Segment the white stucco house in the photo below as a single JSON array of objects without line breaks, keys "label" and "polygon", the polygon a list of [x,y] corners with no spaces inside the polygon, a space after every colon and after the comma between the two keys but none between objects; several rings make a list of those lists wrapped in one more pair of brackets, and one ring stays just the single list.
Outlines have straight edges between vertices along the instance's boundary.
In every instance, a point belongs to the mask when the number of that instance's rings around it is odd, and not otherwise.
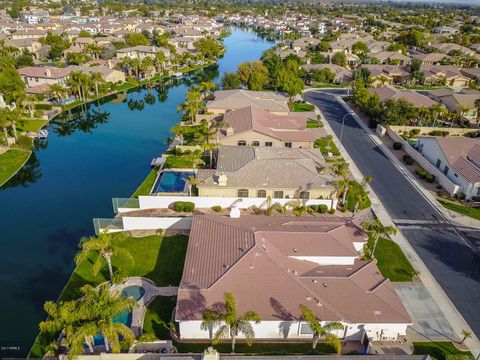
[{"label": "white stucco house", "polygon": [[303,319],[299,308],[301,304],[310,308],[321,322],[340,321],[345,329],[336,331],[339,338],[350,341],[361,341],[367,338],[372,341],[394,341],[406,334],[407,327],[413,322],[389,281],[381,275],[374,261],[359,260],[359,253],[368,239],[356,220],[336,218],[247,215],[236,218],[215,215],[211,216],[206,215],[193,217],[183,276],[178,293],[175,320],[178,325],[181,340],[210,339],[216,328],[205,331],[201,329],[202,314],[208,307],[222,308],[225,292],[231,292],[236,300],[238,312],[255,311],[260,315],[261,323],[253,325],[256,339],[263,340],[299,339],[312,337],[312,330]]},{"label": "white stucco house", "polygon": [[422,154],[431,164],[435,166],[454,183],[460,186],[460,192],[464,193],[469,200],[472,196],[480,196],[480,140],[464,137],[444,137],[418,136],[418,145]]}]

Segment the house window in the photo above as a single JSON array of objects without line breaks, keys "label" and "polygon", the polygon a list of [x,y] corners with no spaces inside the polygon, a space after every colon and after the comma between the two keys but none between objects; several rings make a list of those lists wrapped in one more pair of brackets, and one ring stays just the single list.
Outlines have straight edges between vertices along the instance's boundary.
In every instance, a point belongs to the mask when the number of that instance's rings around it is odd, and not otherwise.
[{"label": "house window", "polygon": [[313,335],[313,331],[312,330],[308,324],[301,324],[300,327],[300,334],[303,335]]},{"label": "house window", "polygon": [[272,147],[272,142],[265,142],[265,146],[270,147]]},{"label": "house window", "polygon": [[446,166],[445,165],[443,173],[446,175],[448,175],[449,169],[449,168],[450,167]]},{"label": "house window", "polygon": [[253,141],[252,144],[254,146],[260,146],[260,142],[258,141]]},{"label": "house window", "polygon": [[437,159],[436,166],[438,168],[440,168],[441,162],[441,160],[439,159]]},{"label": "house window", "polygon": [[249,192],[248,189],[239,189],[237,194],[239,198],[240,197],[245,198],[249,196]]},{"label": "house window", "polygon": [[477,196],[480,196],[480,187],[478,187],[477,190]]},{"label": "house window", "polygon": [[310,193],[307,191],[301,191],[300,194],[300,199],[309,199]]},{"label": "house window", "polygon": [[246,146],[246,141],[244,140],[239,140],[237,143],[238,146]]},{"label": "house window", "polygon": [[274,193],[273,197],[276,198],[283,198],[284,196],[284,192],[282,191],[274,191]]},{"label": "house window", "polygon": [[266,198],[266,190],[258,190],[257,193],[257,197],[262,198]]},{"label": "house window", "polygon": [[285,145],[285,147],[290,148],[292,147],[292,143],[290,142],[286,142]]}]

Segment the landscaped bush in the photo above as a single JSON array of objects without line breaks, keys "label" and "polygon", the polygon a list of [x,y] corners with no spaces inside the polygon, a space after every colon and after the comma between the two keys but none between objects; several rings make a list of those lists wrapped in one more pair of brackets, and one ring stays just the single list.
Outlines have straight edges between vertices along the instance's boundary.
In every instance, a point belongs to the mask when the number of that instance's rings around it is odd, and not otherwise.
[{"label": "landscaped bush", "polygon": [[191,212],[194,210],[195,206],[195,204],[191,202],[187,202],[177,201],[179,202],[175,202],[173,207],[176,212]]},{"label": "landscaped bush", "polygon": [[412,129],[409,132],[409,137],[412,138],[420,134],[420,129],[416,128]]},{"label": "landscaped bush", "polygon": [[41,110],[35,110],[33,114],[34,117],[37,118],[41,118],[43,115],[43,111]]},{"label": "landscaped bush", "polygon": [[222,207],[218,205],[214,206],[213,205],[211,209],[217,213],[221,212],[222,211]]},{"label": "landscaped bush", "polygon": [[465,137],[473,138],[477,138],[480,137],[480,131],[472,131],[474,132],[469,132],[464,134]]},{"label": "landscaped bush", "polygon": [[428,173],[426,177],[426,181],[429,183],[433,183],[435,181],[436,177],[433,175]]},{"label": "landscaped bush", "polygon": [[332,208],[332,209],[329,210],[330,215],[331,214],[335,214],[336,210]]},{"label": "landscaped bush", "polygon": [[176,147],[174,151],[175,153],[175,155],[182,155],[183,153],[182,149],[178,147]]},{"label": "landscaped bush", "polygon": [[403,156],[403,161],[408,165],[412,165],[414,162],[413,158],[410,155],[406,154],[404,155]]},{"label": "landscaped bush", "polygon": [[396,150],[401,150],[402,148],[402,143],[398,142],[394,142],[393,145],[393,149]]},{"label": "landscaped bush", "polygon": [[35,104],[34,108],[37,110],[51,110],[52,108],[52,104],[51,104],[37,103],[39,104]]},{"label": "landscaped bush", "polygon": [[440,136],[444,137],[449,135],[449,131],[435,130],[430,132],[429,131],[428,135],[433,136]]},{"label": "landscaped bush", "polygon": [[310,205],[309,207],[315,212],[319,212],[319,205]]},{"label": "landscaped bush", "polygon": [[462,192],[458,192],[454,195],[457,200],[464,200],[466,197],[466,195]]},{"label": "landscaped bush", "polygon": [[428,172],[422,168],[418,166],[418,167],[415,168],[415,173],[420,177],[423,179],[427,178]]},{"label": "landscaped bush", "polygon": [[325,212],[326,214],[329,209],[327,205],[323,204],[319,205],[319,207],[318,212],[324,214]]},{"label": "landscaped bush", "polygon": [[480,196],[472,196],[471,199],[476,202],[480,202]]}]

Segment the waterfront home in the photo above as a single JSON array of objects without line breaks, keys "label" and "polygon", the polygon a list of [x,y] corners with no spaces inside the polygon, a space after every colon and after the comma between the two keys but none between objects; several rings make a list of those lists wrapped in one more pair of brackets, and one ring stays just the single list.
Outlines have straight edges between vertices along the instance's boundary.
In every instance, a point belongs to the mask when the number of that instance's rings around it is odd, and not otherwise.
[{"label": "waterfront home", "polygon": [[196,176],[199,181],[198,187],[198,197],[233,197],[246,198],[251,197],[281,199],[331,199],[336,197],[336,188],[334,184],[334,177],[329,173],[327,164],[318,149],[298,149],[268,147],[222,146],[216,152],[216,169],[199,169]]},{"label": "waterfront home", "polygon": [[420,108],[423,107],[429,107],[433,106],[438,103],[426,96],[420,94],[414,91],[408,90],[399,90],[392,86],[382,86],[384,87],[372,88],[368,89],[371,96],[376,95],[381,102],[385,101],[389,99],[396,100],[402,99],[408,102],[414,107]]},{"label": "waterfront home", "polygon": [[470,82],[470,78],[463,75],[459,68],[455,66],[445,65],[421,65],[420,70],[424,76],[425,80],[424,85],[436,85],[440,84],[458,88],[467,87]]},{"label": "waterfront home", "polygon": [[459,191],[465,194],[468,200],[473,196],[480,196],[480,140],[464,137],[444,137],[418,136],[418,146],[422,154],[431,164],[435,166],[455,184],[460,186]]},{"label": "waterfront home", "polygon": [[59,68],[51,66],[36,67],[32,66],[22,68],[18,69],[19,74],[27,86],[28,87],[33,87],[41,85],[50,85],[57,84],[66,85],[70,71],[71,70],[64,68]]},{"label": "waterfront home", "polygon": [[113,83],[124,82],[125,80],[125,76],[124,72],[117,70],[110,68],[112,67],[101,65],[89,66],[85,65],[79,66],[74,65],[70,65],[65,68],[71,72],[76,71],[80,71],[86,74],[99,73],[101,74],[104,81]]},{"label": "waterfront home", "polygon": [[429,96],[436,101],[441,103],[445,105],[447,109],[451,112],[455,112],[461,115],[465,119],[471,122],[475,123],[477,120],[477,110],[475,106],[475,100],[480,99],[480,91],[476,90],[467,90],[465,89],[458,92],[454,92],[448,89],[440,89],[436,90],[429,91]]},{"label": "waterfront home", "polygon": [[226,125],[221,130],[219,136],[219,143],[223,145],[254,146],[265,146],[299,148],[312,148],[315,140],[326,136],[326,132],[320,128],[307,128],[307,122],[317,119],[315,113],[311,112],[295,112],[284,115],[278,115],[253,106],[246,107],[231,111],[224,114],[223,121]]},{"label": "waterfront home", "polygon": [[321,41],[317,39],[312,37],[302,37],[293,41],[291,45],[291,48],[296,51],[301,51],[305,52],[309,50],[314,49],[320,42]]},{"label": "waterfront home", "polygon": [[301,66],[305,71],[310,72],[317,70],[321,70],[327,68],[331,70],[335,75],[334,83],[338,84],[342,84],[349,83],[353,80],[352,72],[348,69],[334,64],[307,64]]},{"label": "waterfront home", "polygon": [[249,106],[253,106],[280,115],[287,115],[290,111],[288,104],[289,98],[277,92],[261,91],[254,91],[239,89],[237,90],[220,90],[215,92],[213,99],[208,101],[206,107],[208,112],[214,114],[223,114],[229,111],[243,108]]},{"label": "waterfront home", "polygon": [[389,280],[383,277],[374,261],[361,260],[360,255],[368,237],[355,219],[336,218],[245,215],[238,218],[202,215],[193,217],[183,274],[178,292],[175,320],[178,324],[180,339],[187,341],[199,339],[208,340],[216,330],[216,326],[209,331],[201,329],[202,313],[208,308],[222,303],[226,292],[231,292],[236,300],[239,313],[254,311],[259,314],[262,323],[252,324],[256,339],[263,340],[286,341],[290,339],[312,339],[312,330],[303,318],[299,307],[302,304],[310,308],[323,325],[331,320],[341,322],[345,327],[333,333],[345,341],[395,341],[406,335],[407,326],[413,323]]},{"label": "waterfront home", "polygon": [[177,49],[181,48],[185,48],[189,50],[193,50],[195,49],[194,44],[197,40],[193,38],[187,37],[176,37],[168,39],[168,43],[172,45]]},{"label": "waterfront home", "polygon": [[368,69],[370,73],[371,83],[372,86],[379,86],[387,84],[404,84],[409,77],[410,77],[410,73],[407,67],[397,65],[393,65],[371,64],[362,64],[361,67],[362,68]]},{"label": "waterfront home", "polygon": [[166,58],[170,58],[170,51],[167,49],[162,47],[150,46],[139,45],[137,46],[120,49],[116,51],[116,59],[122,59],[126,57],[131,58],[137,59],[141,61],[147,57],[154,59],[156,54],[156,53],[160,52],[164,53]]}]

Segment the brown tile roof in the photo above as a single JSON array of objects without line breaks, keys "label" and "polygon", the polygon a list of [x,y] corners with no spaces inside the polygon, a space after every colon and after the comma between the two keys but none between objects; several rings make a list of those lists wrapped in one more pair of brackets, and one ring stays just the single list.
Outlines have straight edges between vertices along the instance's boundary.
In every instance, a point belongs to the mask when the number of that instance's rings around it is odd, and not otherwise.
[{"label": "brown tile roof", "polygon": [[249,106],[254,106],[268,111],[283,112],[289,112],[288,101],[287,97],[275,92],[240,90],[221,90],[215,92],[215,99],[207,103],[207,108],[222,109],[228,109],[233,110]]},{"label": "brown tile roof", "polygon": [[[234,135],[248,130],[252,130],[284,141],[306,141],[312,142],[325,135],[323,129],[306,129],[306,121],[309,119],[316,119],[316,115],[312,112],[298,113],[288,113],[288,115],[277,115],[253,106],[248,106],[224,114],[224,120],[233,131]],[[227,130],[223,129],[222,133],[226,136]]]},{"label": "brown tile roof", "polygon": [[178,294],[176,317],[177,321],[201,319],[201,313],[207,308],[222,301],[225,292],[232,292],[236,299],[240,314],[250,309],[258,312],[263,320],[294,320],[300,318],[299,304],[304,304],[310,307],[318,318],[324,321],[340,320],[353,323],[395,323],[410,324],[411,320],[389,281],[382,276],[374,262],[355,260],[354,265],[319,265],[314,258],[299,260],[296,256],[321,256],[330,255],[352,256],[353,243],[365,243],[366,235],[356,223],[340,218],[265,216],[245,216],[236,219],[218,216],[194,216],[183,275]]},{"label": "brown tile roof", "polygon": [[407,90],[399,90],[391,86],[384,86],[386,87],[372,88],[369,89],[369,93],[372,95],[377,94],[381,102],[390,99],[398,100],[402,99],[407,101],[415,107],[428,107],[438,104],[435,101],[425,96],[413,91]]},{"label": "brown tile roof", "polygon": [[66,77],[70,74],[70,70],[65,68],[59,68],[48,66],[41,67],[27,66],[29,67],[20,68],[18,71],[21,76],[57,79]]}]

